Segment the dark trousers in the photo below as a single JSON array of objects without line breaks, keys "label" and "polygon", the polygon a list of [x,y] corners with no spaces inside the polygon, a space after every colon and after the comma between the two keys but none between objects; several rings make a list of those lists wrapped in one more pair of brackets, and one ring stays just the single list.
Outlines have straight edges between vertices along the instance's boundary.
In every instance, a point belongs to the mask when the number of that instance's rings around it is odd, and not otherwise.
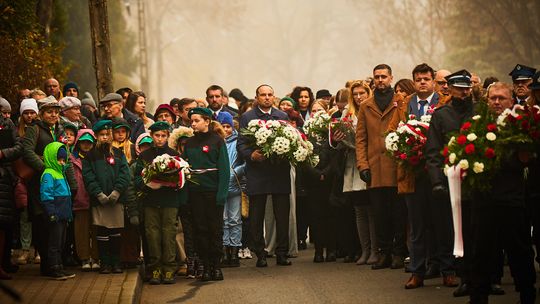
[{"label": "dark trousers", "polygon": [[471,267],[471,303],[484,303],[488,296],[495,269],[500,260],[500,243],[508,255],[509,264],[516,288],[520,293],[521,304],[535,303],[536,291],[534,285],[536,281],[536,275],[534,265],[534,254],[531,243],[529,217],[525,208],[490,204],[479,207],[475,207],[472,211],[472,232],[473,242]]},{"label": "dark trousers", "polygon": [[193,237],[195,244],[195,249],[200,258],[206,261],[219,261],[222,255],[223,220],[223,207],[216,204],[216,192],[191,192],[189,196],[189,203],[191,208],[193,223]]},{"label": "dark trousers", "polygon": [[41,259],[40,270],[42,275],[46,275],[49,271],[48,256],[49,229],[48,220],[46,219],[46,215],[42,213],[42,214],[32,216],[31,220],[32,222],[32,241],[36,250],[39,254]]},{"label": "dark trousers", "polygon": [[377,242],[382,254],[393,254],[404,258],[407,254],[406,239],[406,229],[407,213],[405,203],[397,196],[397,187],[383,187],[381,188],[374,188],[369,191],[370,200],[375,211],[375,219],[377,238]]},{"label": "dark trousers", "polygon": [[184,247],[187,257],[192,258],[196,255],[194,242],[193,237],[193,221],[191,209],[191,204],[184,204],[179,207],[179,213],[183,231],[184,235]]},{"label": "dark trousers", "polygon": [[[286,256],[288,252],[289,236],[289,221],[290,203],[289,194],[271,194],[273,210],[276,223],[276,232],[277,240],[275,252],[277,256]],[[250,196],[250,208],[249,212],[250,222],[250,248],[259,256],[264,255],[265,242],[264,240],[263,229],[267,196],[265,193],[261,195],[254,195]]]},{"label": "dark trousers", "polygon": [[[75,236],[74,223],[72,222],[66,222],[66,226],[65,239],[62,252],[62,260],[67,263],[69,263],[77,262],[78,258],[78,254],[76,251],[75,240]],[[73,266],[71,265],[65,265],[68,266]],[[68,262],[68,260],[72,261]]]},{"label": "dark trousers", "polygon": [[453,227],[451,207],[449,200],[434,201],[431,190],[431,185],[428,179],[420,177],[416,181],[414,193],[405,195],[405,199],[407,207],[410,231],[411,245],[411,250],[410,254],[411,260],[409,267],[412,273],[424,276],[428,259],[429,257],[431,264],[438,266],[443,275],[455,274],[455,269],[453,253]]},{"label": "dark trousers", "polygon": [[67,223],[64,219],[59,221],[49,222],[48,225],[49,229],[48,242],[48,249],[47,264],[51,267],[62,267],[62,253],[64,248],[66,236]]},{"label": "dark trousers", "polygon": [[360,247],[359,242],[356,223],[356,219],[354,207],[350,204],[346,204],[341,206],[335,207],[336,216],[335,219],[335,224],[337,235],[337,247],[340,252],[339,256],[349,256],[354,257],[358,252]]},{"label": "dark trousers", "polygon": [[109,228],[101,226],[97,226],[97,234],[96,239],[98,243],[98,249],[100,258],[101,266],[112,266],[120,264],[121,244],[121,234],[122,228]]},{"label": "dark trousers", "polygon": [[312,232],[313,239],[312,242],[314,242],[316,251],[322,252],[323,248],[327,248],[327,253],[336,251],[336,224],[337,212],[336,208],[330,205],[329,198],[330,189],[324,185],[319,185],[320,187],[309,189],[309,202],[311,218],[312,220],[310,228]]},{"label": "dark trousers", "polygon": [[463,242],[464,256],[460,258],[456,258],[456,273],[460,278],[463,283],[470,283],[472,266],[472,256],[473,240],[472,233],[473,235],[472,220],[472,207],[471,209],[472,201],[469,199],[462,199],[461,209],[462,213],[462,234]]},{"label": "dark trousers", "polygon": [[139,227],[131,224],[128,217],[126,211],[126,216],[124,221],[125,225],[121,232],[122,236],[121,243],[121,261],[124,263],[130,264],[132,265],[138,263],[140,255],[141,245],[141,239],[139,229]]},{"label": "dark trousers", "polygon": [[530,195],[530,193],[527,197],[527,206],[531,216],[530,216],[533,229],[533,243],[536,249],[536,262],[540,264],[540,204],[537,203],[540,201],[540,196],[536,195]]},{"label": "dark trousers", "polygon": [[312,203],[308,198],[308,196],[296,196],[296,212],[297,234],[297,239],[300,244],[300,241],[306,241],[307,237],[308,227],[310,227],[311,222],[310,217],[310,204]]}]

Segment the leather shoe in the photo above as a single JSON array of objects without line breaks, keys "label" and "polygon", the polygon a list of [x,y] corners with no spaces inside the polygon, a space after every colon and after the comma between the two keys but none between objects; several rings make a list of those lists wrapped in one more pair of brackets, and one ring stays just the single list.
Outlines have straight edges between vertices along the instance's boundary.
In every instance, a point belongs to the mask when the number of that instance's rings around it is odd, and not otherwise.
[{"label": "leather shoe", "polygon": [[256,263],[256,267],[262,268],[263,267],[267,267],[268,265],[266,259],[266,257],[265,256],[261,256],[259,257],[258,258]]},{"label": "leather shoe", "polygon": [[391,269],[399,269],[404,268],[404,261],[403,257],[399,256],[394,256],[392,259],[391,265]]},{"label": "leather shoe", "polygon": [[202,275],[201,280],[201,281],[206,282],[210,281],[212,280],[212,276],[213,274],[211,269],[209,268],[211,267],[205,267],[205,268]]},{"label": "leather shoe", "polygon": [[389,268],[390,267],[392,263],[392,259],[391,255],[387,254],[381,254],[377,263],[373,264],[371,268],[373,269],[371,270],[376,270],[380,269]]},{"label": "leather shoe", "polygon": [[288,266],[292,265],[292,262],[285,256],[278,256],[277,254],[276,259],[276,264],[280,266]]},{"label": "leather shoe", "polygon": [[426,271],[424,278],[427,279],[431,279],[440,277],[440,270],[438,266],[431,264],[433,265],[429,265]]},{"label": "leather shoe", "polygon": [[316,253],[314,256],[313,262],[316,263],[320,263],[324,262],[324,256],[321,254]]},{"label": "leather shoe", "polygon": [[215,281],[220,281],[224,279],[223,274],[221,269],[217,268],[212,271],[212,280]]},{"label": "leather shoe", "polygon": [[456,297],[461,297],[469,295],[469,287],[467,283],[465,283],[461,282],[458,286],[453,292],[453,296]]},{"label": "leather shoe", "polygon": [[414,274],[413,274],[406,283],[405,285],[405,289],[413,289],[417,288],[422,287],[424,286],[424,282],[423,278],[418,275]]},{"label": "leather shoe", "polygon": [[490,294],[493,295],[504,295],[505,293],[505,292],[501,285],[497,283],[495,283],[490,285]]},{"label": "leather shoe", "polygon": [[444,276],[443,277],[443,285],[447,287],[457,287],[459,284],[455,275],[446,275]]}]

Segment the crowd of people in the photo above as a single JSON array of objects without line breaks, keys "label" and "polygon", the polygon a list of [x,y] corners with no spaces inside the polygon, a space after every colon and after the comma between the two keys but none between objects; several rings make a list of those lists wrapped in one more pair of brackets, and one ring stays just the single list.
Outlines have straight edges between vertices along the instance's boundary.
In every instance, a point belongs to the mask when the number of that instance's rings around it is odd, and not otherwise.
[{"label": "crowd of people", "polygon": [[[424,63],[413,68],[410,78],[394,82],[390,65],[378,64],[368,78],[348,81],[337,93],[298,86],[281,98],[269,84],[259,85],[252,100],[237,88],[228,92],[216,84],[207,88],[205,99],[177,98],[157,106],[153,115],[147,111],[145,92],[122,88],[99,99],[97,104],[90,93],[81,94],[76,83],[68,82],[62,87],[54,77],[45,81],[42,88],[20,90],[19,101],[0,100],[0,279],[9,279],[21,264],[39,263],[41,275],[62,281],[74,277],[73,267],[110,275],[143,263],[149,284],[174,284],[177,275],[204,281],[223,280],[222,267],[240,267],[240,259],[257,257],[256,267],[268,267],[267,257],[274,256],[277,266],[285,266],[312,242],[315,249],[313,263],[344,261],[377,269],[402,269],[412,274],[404,286],[407,290],[422,287],[425,280],[441,277],[443,286],[455,287],[454,296],[470,296],[471,303],[487,303],[489,295],[505,294],[500,284],[506,255],[521,303],[534,303],[536,296],[533,242],[540,249],[540,215],[538,205],[539,151],[516,151],[515,158],[506,161],[493,180],[491,193],[463,193],[463,232],[465,255],[457,260],[453,255],[454,235],[451,204],[441,151],[464,121],[474,116],[478,105],[486,105],[493,117],[516,104],[540,105],[540,72],[519,63],[511,72],[511,84],[488,76],[483,83],[479,76],[465,71],[436,70]],[[338,130],[323,141],[309,137],[320,160],[316,167],[304,164],[292,166],[287,162],[270,159],[241,132],[253,119],[286,121],[303,133],[303,123],[321,111],[336,119],[349,119],[356,133],[352,143]],[[420,175],[403,169],[386,151],[385,135],[411,114],[420,117],[429,113],[431,120],[425,150],[426,168]],[[194,177],[180,189],[143,180],[145,166],[164,154],[181,157],[189,163]]]}]

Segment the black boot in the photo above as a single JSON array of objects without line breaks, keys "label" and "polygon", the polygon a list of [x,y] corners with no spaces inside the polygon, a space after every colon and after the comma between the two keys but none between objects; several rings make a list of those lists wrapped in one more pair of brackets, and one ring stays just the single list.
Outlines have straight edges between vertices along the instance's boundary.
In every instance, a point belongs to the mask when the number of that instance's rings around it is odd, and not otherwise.
[{"label": "black boot", "polygon": [[257,254],[257,258],[256,267],[267,267],[268,265],[266,259],[266,254],[264,251],[263,253],[259,253]]},{"label": "black boot", "polygon": [[280,266],[288,266],[292,265],[292,262],[288,259],[286,255],[280,255],[276,254],[276,264]]},{"label": "black boot", "polygon": [[212,280],[215,281],[220,281],[224,279],[223,274],[220,267],[219,266],[219,261],[216,261],[212,266]]},{"label": "black boot", "polygon": [[238,254],[239,250],[239,247],[231,247],[230,256],[231,256],[230,263],[230,267],[239,267],[240,265]]},{"label": "black boot", "polygon": [[212,279],[212,268],[208,260],[206,259],[204,260],[203,261],[204,269],[202,274],[201,281],[211,281]]},{"label": "black boot", "polygon": [[320,263],[324,262],[323,249],[317,248],[315,251],[313,262],[316,263]]},{"label": "black boot", "polygon": [[221,267],[228,268],[226,267],[231,267],[231,247],[227,246],[224,246],[223,251],[224,252],[223,257],[221,263]]}]

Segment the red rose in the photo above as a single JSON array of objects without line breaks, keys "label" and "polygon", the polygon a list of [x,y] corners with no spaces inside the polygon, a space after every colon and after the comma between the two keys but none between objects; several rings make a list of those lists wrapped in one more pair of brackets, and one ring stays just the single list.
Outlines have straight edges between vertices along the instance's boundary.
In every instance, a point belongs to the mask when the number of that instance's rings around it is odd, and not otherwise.
[{"label": "red rose", "polygon": [[460,145],[465,145],[467,141],[467,139],[465,135],[460,135],[457,139],[457,143]]},{"label": "red rose", "polygon": [[530,127],[530,125],[528,121],[527,120],[523,120],[521,123],[522,130],[523,128],[526,131],[528,131]]},{"label": "red rose", "polygon": [[497,130],[497,128],[496,124],[495,124],[491,123],[493,124],[489,124],[487,125],[487,129],[489,132],[493,132]]},{"label": "red rose", "polygon": [[412,145],[415,141],[415,140],[414,136],[410,136],[406,141],[406,142],[408,145]]},{"label": "red rose", "polygon": [[523,115],[518,115],[516,118],[516,120],[519,120],[523,119]]},{"label": "red rose", "polygon": [[414,166],[418,165],[420,160],[418,156],[411,156],[409,159],[409,163]]},{"label": "red rose", "polygon": [[174,161],[170,161],[168,164],[168,166],[170,169],[174,169],[175,167],[175,162]]},{"label": "red rose", "polygon": [[470,143],[472,144],[468,144],[465,148],[465,153],[468,154],[473,154],[475,152],[475,148],[474,144]]},{"label": "red rose", "polygon": [[461,130],[465,131],[469,130],[472,124],[470,123],[472,122],[466,122],[462,125]]},{"label": "red rose", "polygon": [[486,148],[485,152],[485,156],[490,159],[494,157],[495,157],[495,152],[493,148]]},{"label": "red rose", "polygon": [[205,153],[208,153],[210,149],[208,145],[206,145],[202,147],[202,151]]},{"label": "red rose", "polygon": [[444,160],[444,162],[445,164],[449,164],[449,159],[447,156]]},{"label": "red rose", "polygon": [[449,153],[448,146],[445,146],[442,152],[442,155],[445,157],[447,157]]},{"label": "red rose", "polygon": [[406,160],[407,159],[407,155],[405,153],[401,153],[403,154],[399,154],[401,155],[399,156],[401,160]]}]

